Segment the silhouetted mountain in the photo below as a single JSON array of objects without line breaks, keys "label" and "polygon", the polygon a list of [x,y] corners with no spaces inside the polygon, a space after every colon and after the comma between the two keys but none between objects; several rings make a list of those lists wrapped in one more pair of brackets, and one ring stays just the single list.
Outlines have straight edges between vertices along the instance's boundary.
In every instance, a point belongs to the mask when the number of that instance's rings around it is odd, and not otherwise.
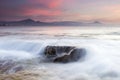
[{"label": "silhouetted mountain", "polygon": [[102,23],[98,21],[94,21],[93,24],[102,24]]},{"label": "silhouetted mountain", "polygon": [[24,19],[26,20],[17,21],[19,22],[23,23],[21,22],[26,23],[31,23],[36,22],[34,20],[30,19]]},{"label": "silhouetted mountain", "polygon": [[49,23],[50,25],[57,26],[79,26],[83,24],[84,23],[79,22],[69,21],[64,21],[60,22],[53,22]]},{"label": "silhouetted mountain", "polygon": [[31,19],[24,19],[26,20],[16,21],[10,21],[12,22],[6,21],[2,21],[0,22],[0,26],[83,26],[96,25],[100,25],[103,24],[98,21],[94,21],[93,23],[85,23],[72,21],[68,21],[56,22],[45,22],[35,21]]}]

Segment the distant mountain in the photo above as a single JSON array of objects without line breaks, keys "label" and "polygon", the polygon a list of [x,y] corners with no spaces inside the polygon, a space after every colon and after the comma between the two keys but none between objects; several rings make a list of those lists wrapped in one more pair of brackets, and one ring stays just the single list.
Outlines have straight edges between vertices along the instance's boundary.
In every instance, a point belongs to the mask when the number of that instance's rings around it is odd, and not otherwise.
[{"label": "distant mountain", "polygon": [[55,26],[79,26],[84,24],[81,22],[68,21],[63,21],[61,22],[53,22],[49,23],[50,25]]},{"label": "distant mountain", "polygon": [[94,21],[93,23],[85,23],[81,22],[69,21],[53,22],[45,22],[35,21],[31,19],[24,19],[26,20],[16,21],[9,21],[11,22],[7,21],[0,21],[0,26],[83,26],[96,25],[100,25],[103,24],[98,21]]},{"label": "distant mountain", "polygon": [[102,23],[98,21],[94,21],[93,24],[102,24]]},{"label": "distant mountain", "polygon": [[34,20],[30,19],[27,19],[23,20],[17,22],[26,23],[31,23],[36,22]]}]

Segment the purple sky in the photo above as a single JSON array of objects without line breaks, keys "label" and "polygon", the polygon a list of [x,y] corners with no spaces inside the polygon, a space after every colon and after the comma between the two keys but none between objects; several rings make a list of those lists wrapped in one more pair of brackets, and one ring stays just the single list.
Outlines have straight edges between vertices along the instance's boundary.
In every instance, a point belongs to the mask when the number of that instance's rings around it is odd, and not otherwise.
[{"label": "purple sky", "polygon": [[93,21],[98,20],[103,22],[112,23],[119,23],[120,21],[120,0],[0,0],[0,20],[8,20],[6,21],[19,20],[29,18],[31,18],[35,20],[44,21],[50,21],[48,22],[55,21],[89,21]]}]

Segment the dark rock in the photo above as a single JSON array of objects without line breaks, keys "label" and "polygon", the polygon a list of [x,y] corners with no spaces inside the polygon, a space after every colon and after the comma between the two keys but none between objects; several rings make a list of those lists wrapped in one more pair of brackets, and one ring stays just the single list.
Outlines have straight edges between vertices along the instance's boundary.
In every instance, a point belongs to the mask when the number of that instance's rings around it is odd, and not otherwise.
[{"label": "dark rock", "polygon": [[48,60],[55,62],[60,62],[64,63],[78,61],[78,60],[83,58],[85,56],[86,52],[86,50],[84,49],[80,49],[73,46],[47,46],[45,52],[45,56],[46,56]]}]

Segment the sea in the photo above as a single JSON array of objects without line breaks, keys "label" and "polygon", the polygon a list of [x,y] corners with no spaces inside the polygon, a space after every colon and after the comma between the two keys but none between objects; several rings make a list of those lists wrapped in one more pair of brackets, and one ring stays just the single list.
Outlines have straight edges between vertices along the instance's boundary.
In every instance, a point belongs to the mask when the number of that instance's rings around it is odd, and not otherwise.
[{"label": "sea", "polygon": [[[25,75],[18,78],[23,78],[26,80],[120,80],[120,27],[118,26],[5,26],[1,26],[0,29],[0,69],[1,73],[0,80],[11,80],[15,80],[11,78],[8,79],[8,76],[8,75],[14,75],[19,75],[23,72],[26,73],[26,77]],[[49,62],[45,61],[46,57],[44,55],[44,51],[47,46],[74,46],[78,48],[81,48],[86,50],[86,52],[85,56],[83,60],[79,60],[75,62],[65,63],[59,63]],[[16,66],[20,71],[16,72]],[[8,67],[12,62],[12,67]],[[7,76],[2,79],[2,75]],[[3,68],[7,67],[6,70]],[[3,71],[1,70],[4,69]]]}]

